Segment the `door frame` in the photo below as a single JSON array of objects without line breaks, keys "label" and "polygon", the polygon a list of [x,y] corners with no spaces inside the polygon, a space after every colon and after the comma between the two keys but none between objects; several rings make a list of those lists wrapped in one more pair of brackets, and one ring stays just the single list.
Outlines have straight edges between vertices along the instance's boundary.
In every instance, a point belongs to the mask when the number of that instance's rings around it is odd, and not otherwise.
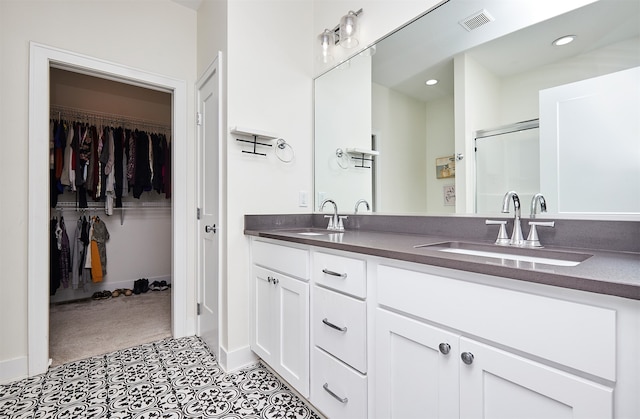
[{"label": "door frame", "polygon": [[51,66],[151,89],[172,93],[172,183],[182,187],[172,188],[172,332],[174,337],[186,336],[189,329],[187,322],[187,233],[188,229],[187,202],[187,81],[172,78],[81,54],[31,42],[30,47],[29,80],[29,113],[28,226],[28,375],[33,376],[47,371],[49,362],[49,297],[48,274],[49,244],[47,227],[49,220],[48,183],[42,179],[48,179],[49,143],[49,114],[50,88],[49,72]]},{"label": "door frame", "polygon": [[[197,81],[195,92],[195,110],[200,113],[200,92],[205,83],[217,72],[218,78],[218,142],[217,146],[218,152],[218,171],[217,175],[218,189],[218,217],[217,230],[218,240],[221,244],[225,232],[222,226],[223,196],[222,167],[223,161],[222,147],[224,135],[223,102],[223,80],[222,69],[223,57],[222,52],[218,51],[214,59]],[[210,348],[215,354],[219,362],[221,358],[221,341],[222,335],[221,330],[222,322],[221,315],[222,289],[221,285],[223,257],[221,257],[223,250],[219,245],[217,277],[218,293],[217,309],[218,323],[218,348]],[[197,258],[196,278],[197,304],[202,302],[202,272],[200,268],[202,263],[201,256],[201,238],[202,232],[200,220],[196,220]],[[196,200],[198,208],[202,208],[201,184],[203,181],[201,175],[202,171],[200,156],[197,161],[196,178]],[[196,128],[196,147],[198,156],[202,155],[202,129],[199,124]],[[197,315],[196,324],[196,333],[200,337],[200,319]]]}]

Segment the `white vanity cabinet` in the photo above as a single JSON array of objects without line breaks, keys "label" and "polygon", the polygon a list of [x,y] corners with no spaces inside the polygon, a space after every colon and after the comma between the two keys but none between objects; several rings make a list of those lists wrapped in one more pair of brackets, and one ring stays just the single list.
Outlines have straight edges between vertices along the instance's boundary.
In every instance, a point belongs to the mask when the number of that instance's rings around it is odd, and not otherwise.
[{"label": "white vanity cabinet", "polygon": [[252,244],[252,290],[251,337],[250,341],[251,349],[299,392],[305,397],[309,397],[309,269],[309,254],[307,250],[254,240]]},{"label": "white vanity cabinet", "polygon": [[640,303],[635,300],[354,253],[254,237],[252,244],[252,276],[251,349],[326,416],[332,419],[387,418],[574,418],[623,419],[640,417],[640,320]]},{"label": "white vanity cabinet", "polygon": [[312,279],[314,284],[312,288],[311,305],[312,350],[311,355],[311,401],[319,410],[332,419],[345,418],[367,418],[367,358],[367,287],[366,264],[365,260],[351,255],[312,251]]},{"label": "white vanity cabinet", "polygon": [[430,417],[491,418],[535,417],[546,418],[614,418],[613,383],[616,379],[616,312],[610,309],[480,284],[437,275],[380,265],[377,281],[380,307],[376,311],[376,416],[391,418]]}]

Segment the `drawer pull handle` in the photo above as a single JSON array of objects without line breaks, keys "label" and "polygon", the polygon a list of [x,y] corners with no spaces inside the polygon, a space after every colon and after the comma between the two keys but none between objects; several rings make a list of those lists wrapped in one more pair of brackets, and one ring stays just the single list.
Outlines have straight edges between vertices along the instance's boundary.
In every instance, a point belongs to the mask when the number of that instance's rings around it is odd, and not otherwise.
[{"label": "drawer pull handle", "polygon": [[322,321],[324,324],[334,329],[342,332],[346,332],[347,331],[347,327],[340,327],[330,322],[329,322],[327,318],[324,318]]},{"label": "drawer pull handle", "polygon": [[334,276],[342,278],[346,278],[348,274],[344,273],[338,273],[325,268],[321,270],[323,271],[322,272],[328,275]]},{"label": "drawer pull handle", "polygon": [[327,392],[333,397],[337,400],[344,404],[345,404],[348,402],[348,398],[342,398],[340,397],[331,390],[329,388],[328,383],[326,383],[323,385],[323,389]]}]

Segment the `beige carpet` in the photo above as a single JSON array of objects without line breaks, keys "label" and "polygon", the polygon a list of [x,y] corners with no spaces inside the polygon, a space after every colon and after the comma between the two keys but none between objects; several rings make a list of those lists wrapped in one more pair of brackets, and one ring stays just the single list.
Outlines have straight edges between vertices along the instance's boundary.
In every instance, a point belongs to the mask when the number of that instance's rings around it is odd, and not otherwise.
[{"label": "beige carpet", "polygon": [[146,293],[127,297],[123,295],[105,300],[85,300],[60,304],[51,304],[50,309],[50,318],[49,355],[52,360],[52,366],[103,354],[162,339],[171,336],[171,290],[164,291],[150,291]]}]

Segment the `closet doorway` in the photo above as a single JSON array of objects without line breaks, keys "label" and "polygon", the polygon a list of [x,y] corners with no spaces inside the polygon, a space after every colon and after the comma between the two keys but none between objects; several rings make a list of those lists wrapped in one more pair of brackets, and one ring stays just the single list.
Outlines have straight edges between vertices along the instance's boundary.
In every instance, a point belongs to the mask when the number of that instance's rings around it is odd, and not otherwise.
[{"label": "closet doorway", "polygon": [[[29,291],[28,318],[28,368],[30,376],[45,372],[48,366],[49,326],[49,265],[41,262],[49,259],[49,239],[48,228],[50,217],[49,184],[41,180],[49,178],[49,124],[50,110],[49,97],[50,85],[49,74],[52,67],[73,72],[112,80],[127,84],[165,92],[171,96],[172,172],[172,185],[182,185],[182,190],[172,190],[172,203],[170,212],[171,238],[171,329],[173,337],[181,337],[187,334],[186,288],[187,274],[187,243],[186,186],[186,83],[182,81],[38,44],[32,42],[30,63],[29,116],[29,189],[28,274]],[[125,211],[124,224],[129,219]]]},{"label": "closet doorway", "polygon": [[62,69],[50,67],[50,149],[52,166],[50,178],[50,279],[49,354],[53,366],[159,340],[171,336],[171,124],[171,93],[165,92]]}]

